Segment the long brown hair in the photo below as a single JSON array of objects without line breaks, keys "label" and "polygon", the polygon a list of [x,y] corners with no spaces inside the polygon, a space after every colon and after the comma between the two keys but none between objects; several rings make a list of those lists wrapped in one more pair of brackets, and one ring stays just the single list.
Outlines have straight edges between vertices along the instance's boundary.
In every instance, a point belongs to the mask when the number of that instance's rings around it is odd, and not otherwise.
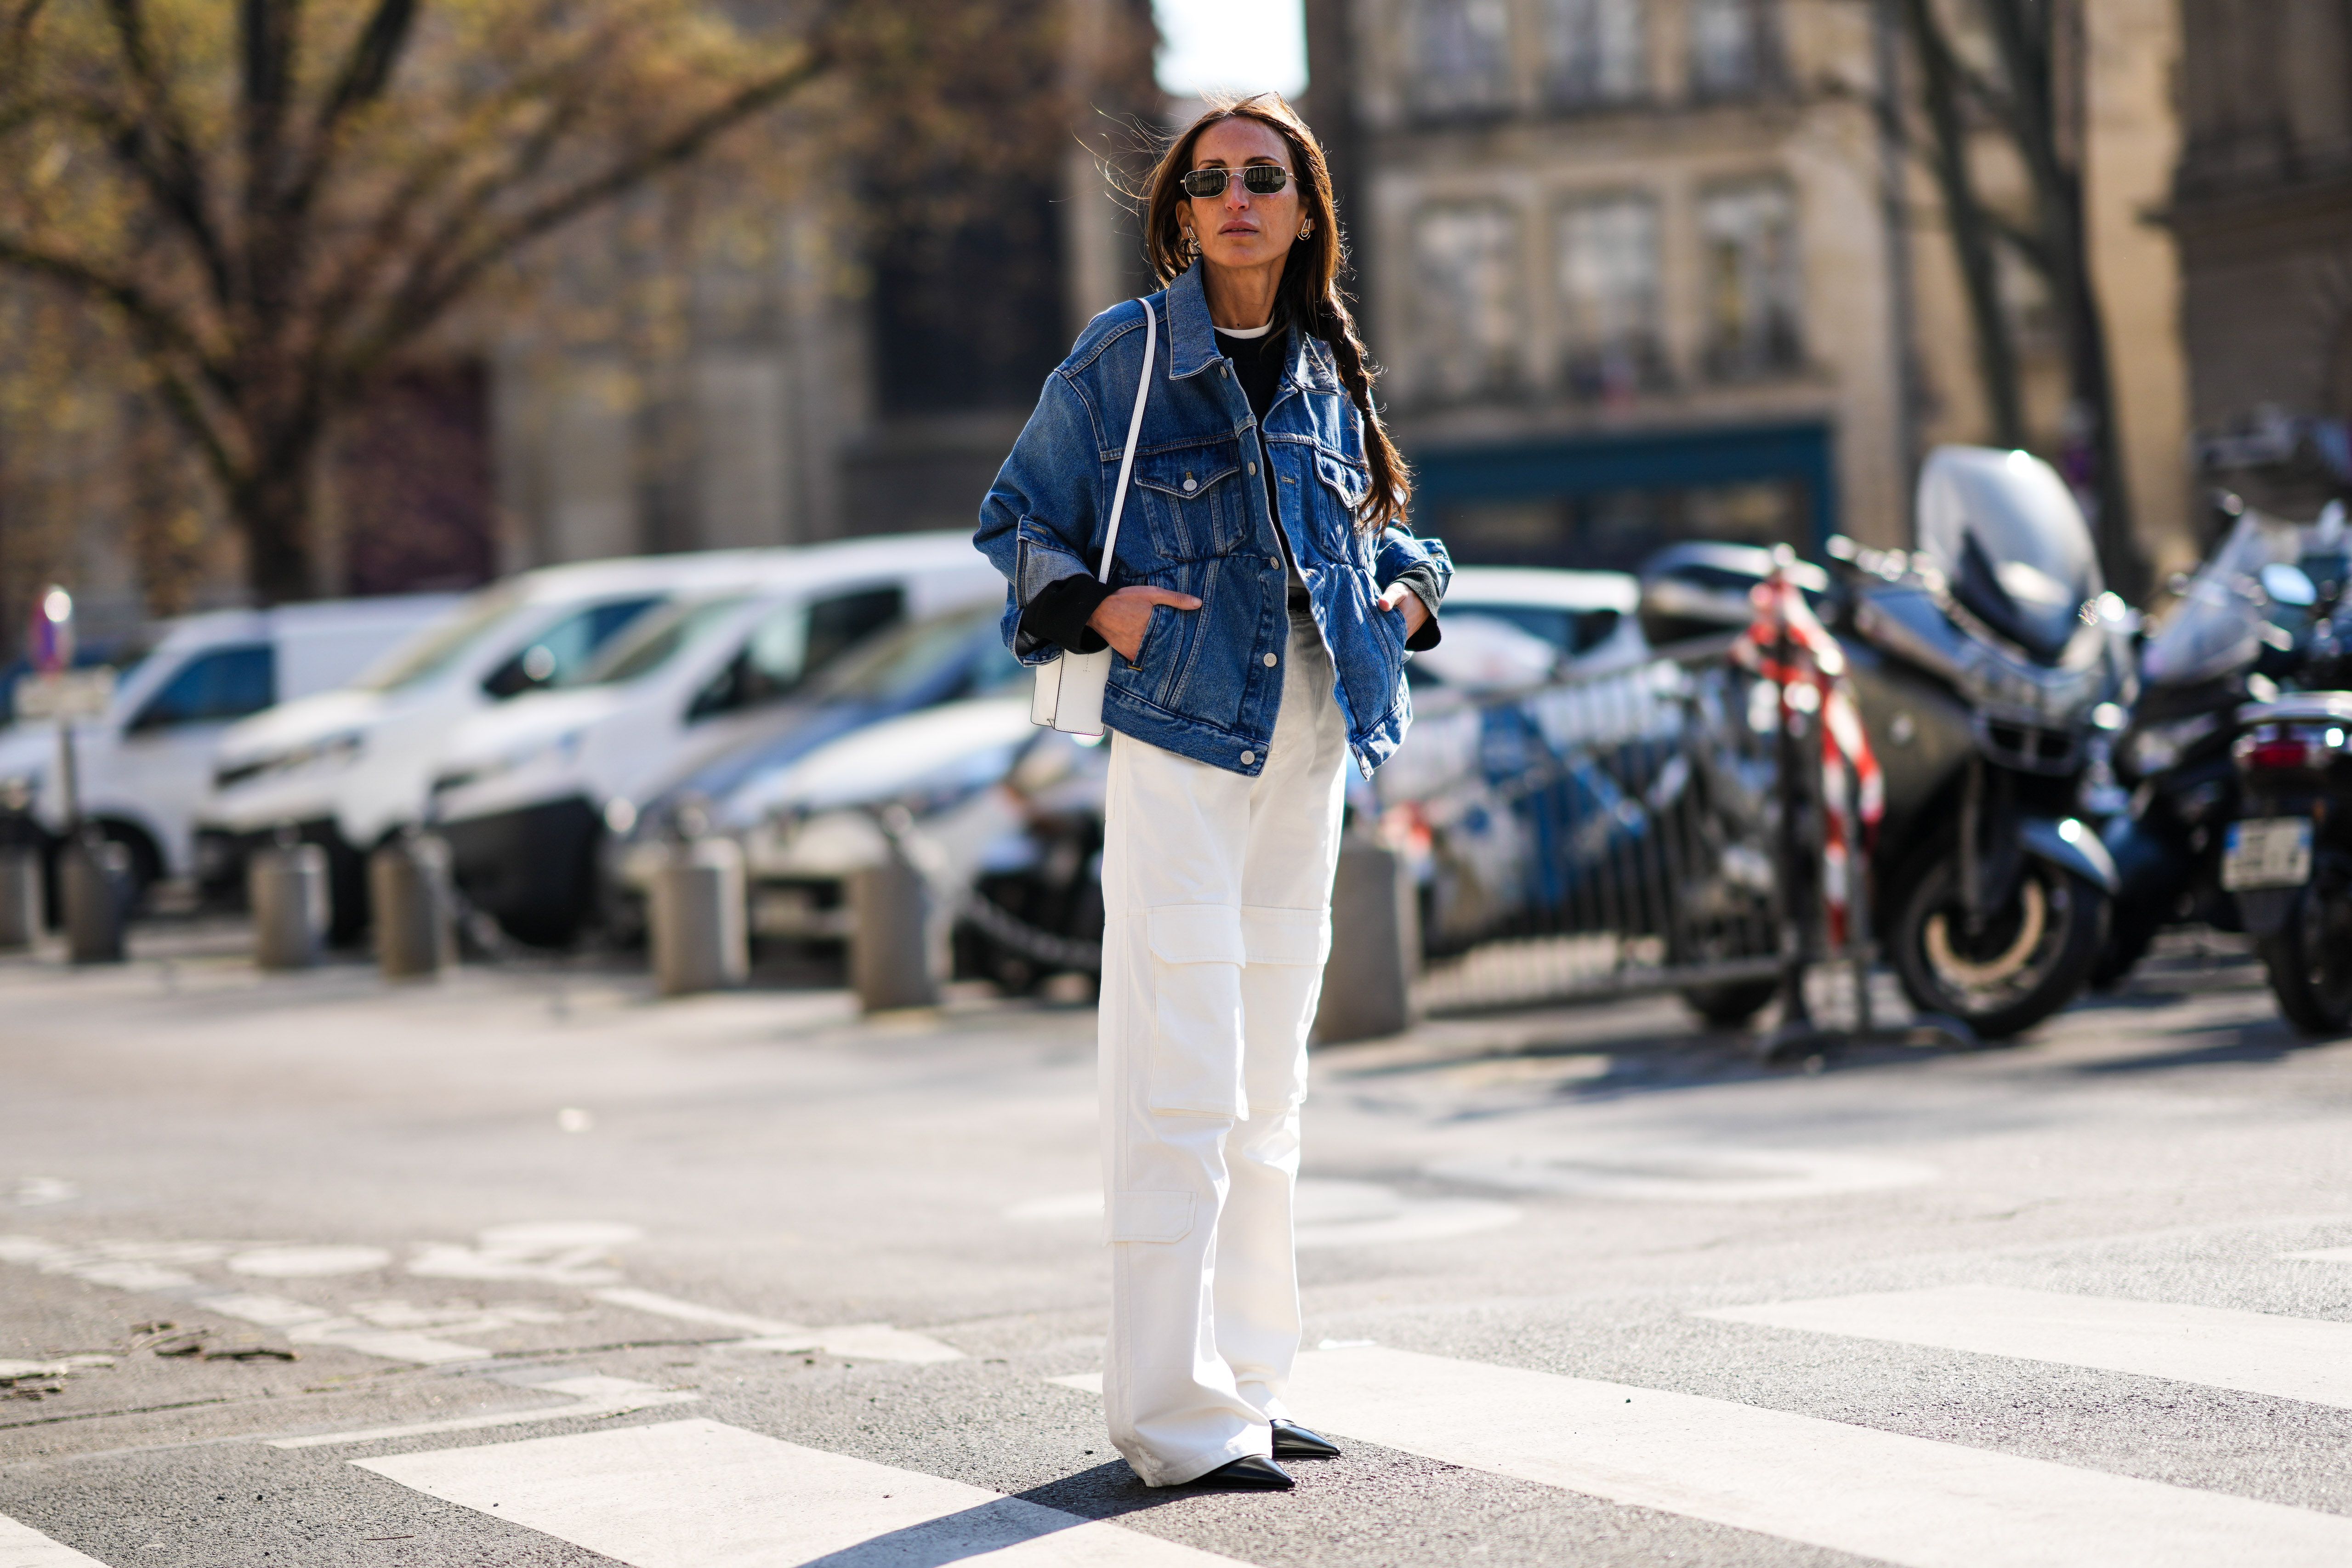
[{"label": "long brown hair", "polygon": [[1314,133],[1278,94],[1265,93],[1233,101],[1214,103],[1170,144],[1150,176],[1145,196],[1144,228],[1148,258],[1160,283],[1166,285],[1194,263],[1195,254],[1184,243],[1179,213],[1185,199],[1181,181],[1191,169],[1194,145],[1206,128],[1223,120],[1250,119],[1273,130],[1288,147],[1305,217],[1313,223],[1307,238],[1293,243],[1277,289],[1275,320],[1298,327],[1327,343],[1335,357],[1342,382],[1363,419],[1371,484],[1357,510],[1358,524],[1369,530],[1404,519],[1412,490],[1412,472],[1388,435],[1370,395],[1378,367],[1370,363],[1337,280],[1344,253],[1327,159]]}]

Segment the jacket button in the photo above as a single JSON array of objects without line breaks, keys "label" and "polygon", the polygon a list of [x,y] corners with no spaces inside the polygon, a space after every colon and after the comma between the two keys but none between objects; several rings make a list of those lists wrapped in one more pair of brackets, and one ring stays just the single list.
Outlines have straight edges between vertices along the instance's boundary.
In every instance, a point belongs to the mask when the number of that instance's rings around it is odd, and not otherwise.
[{"label": "jacket button", "polygon": [[1279,556],[1269,556],[1268,561],[1269,568],[1276,570],[1282,570],[1285,564]]},{"label": "jacket button", "polygon": [[1277,655],[1272,652],[1267,652],[1263,657],[1262,661],[1264,665],[1269,668],[1275,667],[1278,662]]},{"label": "jacket button", "polygon": [[1247,466],[1247,473],[1255,477],[1257,471],[1257,466],[1254,461],[1250,461]]},{"label": "jacket button", "polygon": [[1197,489],[1197,482],[1192,477],[1188,475],[1182,482],[1181,488],[1185,492],[1190,493]]},{"label": "jacket button", "polygon": [[1256,755],[1254,751],[1244,751],[1240,757],[1240,762],[1244,766],[1255,765]]}]

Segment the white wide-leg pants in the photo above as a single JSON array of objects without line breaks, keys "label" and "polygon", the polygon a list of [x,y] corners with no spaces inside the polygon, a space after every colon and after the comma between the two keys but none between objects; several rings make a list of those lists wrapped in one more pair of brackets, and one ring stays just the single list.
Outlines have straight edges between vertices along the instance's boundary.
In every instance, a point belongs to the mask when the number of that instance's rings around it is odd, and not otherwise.
[{"label": "white wide-leg pants", "polygon": [[1292,1240],[1307,1041],[1327,954],[1348,750],[1329,660],[1311,623],[1292,622],[1276,725],[1261,773],[1244,777],[1120,735],[1112,742],[1102,881],[1107,912],[1099,1028],[1107,1217],[1113,1263],[1112,1318],[1104,1386],[1110,1438],[1146,1484],[1178,1486],[1243,1455],[1265,1455],[1302,1331]]}]

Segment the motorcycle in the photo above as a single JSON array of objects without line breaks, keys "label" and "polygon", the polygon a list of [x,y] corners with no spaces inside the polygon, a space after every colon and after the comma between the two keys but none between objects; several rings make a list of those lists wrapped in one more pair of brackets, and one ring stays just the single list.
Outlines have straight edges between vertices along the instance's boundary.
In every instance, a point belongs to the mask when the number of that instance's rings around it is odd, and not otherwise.
[{"label": "motorcycle", "polygon": [[1930,454],[1918,482],[1916,548],[1879,552],[1832,540],[1841,588],[1832,610],[1859,709],[1884,777],[1885,813],[1872,854],[1877,933],[1913,1005],[1961,1022],[1981,1038],[2012,1037],[2048,1017],[2084,989],[2104,939],[2118,875],[2104,843],[2081,816],[2080,798],[2096,750],[2122,724],[2134,678],[2126,654],[2130,611],[2103,585],[2090,531],[2070,491],[2049,466],[2025,453],[1947,446]]},{"label": "motorcycle", "polygon": [[2231,752],[2242,798],[2242,816],[2227,826],[2221,854],[2221,881],[2235,896],[2284,1016],[2304,1034],[2329,1037],[2352,1029],[2352,605],[2347,601],[2343,506],[2336,502],[2315,529],[2317,538],[2298,566],[2274,563],[2263,572],[2263,585],[2279,603],[2309,610],[2306,626],[2295,644],[2295,679],[2310,689],[2240,707]]},{"label": "motorcycle", "polygon": [[2232,932],[2243,929],[2238,900],[2221,876],[2225,830],[2240,815],[2241,791],[2232,752],[2238,708],[2254,697],[2274,694],[2274,684],[2299,663],[2293,628],[2310,601],[2289,583],[2284,603],[2269,591],[2281,579],[2268,569],[2299,560],[2305,531],[2223,498],[2220,510],[2235,520],[2222,543],[2183,589],[2179,609],[2148,638],[2140,653],[2140,692],[2113,752],[2118,787],[2128,792],[2126,809],[2112,816],[2101,835],[2117,866],[2120,888],[2107,941],[2090,979],[2095,990],[2120,984],[2165,926],[2193,921]]}]

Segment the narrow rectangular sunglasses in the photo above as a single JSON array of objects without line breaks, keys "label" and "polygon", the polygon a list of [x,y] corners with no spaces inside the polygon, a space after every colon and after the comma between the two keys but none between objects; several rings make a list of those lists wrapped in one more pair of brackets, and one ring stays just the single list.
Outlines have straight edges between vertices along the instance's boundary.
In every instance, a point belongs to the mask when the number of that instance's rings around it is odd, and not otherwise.
[{"label": "narrow rectangular sunglasses", "polygon": [[[1232,171],[1223,167],[1204,167],[1189,172],[1181,177],[1181,187],[1190,197],[1213,200],[1225,195]],[[1270,195],[1285,190],[1290,172],[1278,163],[1249,163],[1240,170],[1244,188],[1253,195]]]}]

